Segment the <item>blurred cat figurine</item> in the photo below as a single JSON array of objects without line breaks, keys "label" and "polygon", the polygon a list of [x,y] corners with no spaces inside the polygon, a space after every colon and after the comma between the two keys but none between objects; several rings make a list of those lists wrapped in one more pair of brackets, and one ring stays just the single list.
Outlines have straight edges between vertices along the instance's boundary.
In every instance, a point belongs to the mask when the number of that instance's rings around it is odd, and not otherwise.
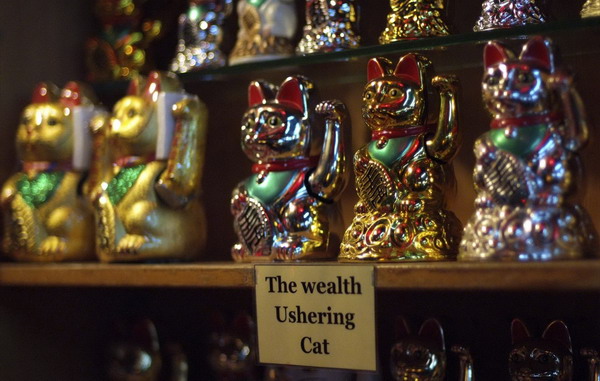
[{"label": "blurred cat figurine", "polygon": [[187,358],[180,345],[171,343],[166,345],[165,353],[161,353],[158,335],[154,324],[148,319],[144,319],[137,322],[132,326],[130,331],[126,331],[124,326],[120,330],[109,347],[107,370],[109,381],[187,381],[188,367]]},{"label": "blurred cat figurine", "polygon": [[148,69],[148,57],[147,50],[151,42],[159,36],[163,27],[160,20],[142,20],[142,8],[146,0],[96,0],[95,11],[102,28],[98,36],[90,39],[86,43],[86,62],[88,70],[88,80],[93,81],[124,79],[129,79]]},{"label": "blurred cat figurine", "polygon": [[582,356],[586,358],[588,366],[588,376],[587,381],[600,381],[600,355],[598,351],[594,349],[589,348],[585,348],[580,351]]},{"label": "blurred cat figurine", "polygon": [[236,43],[230,55],[229,64],[237,64],[255,61],[274,59],[290,56],[295,52],[291,40],[296,31],[297,17],[293,0],[239,0],[237,7],[237,11],[239,23],[239,29]]},{"label": "blurred cat figurine", "polygon": [[123,261],[190,259],[195,258],[205,242],[205,226],[203,209],[199,199],[199,190],[203,161],[207,114],[204,106],[197,98],[185,94],[175,75],[152,71],[143,87],[139,81],[132,81],[127,95],[115,104],[112,118],[96,118],[92,123],[95,143],[95,165],[89,179],[93,185],[92,199],[96,214],[96,242],[98,255],[103,262]]},{"label": "blurred cat figurine", "polygon": [[304,28],[303,36],[296,50],[300,54],[306,54],[318,52],[329,52],[355,48],[359,46],[360,38],[358,32],[359,6],[355,0],[339,0],[335,1],[321,0],[306,0],[306,24]]},{"label": "blurred cat figurine", "polygon": [[393,379],[397,381],[443,381],[445,376],[446,368],[446,358],[444,334],[441,326],[437,320],[433,319],[426,320],[421,326],[418,335],[412,335],[405,319],[399,318],[397,322],[396,333],[397,341],[392,348],[391,355],[391,370]]},{"label": "blurred cat figurine", "polygon": [[232,11],[232,0],[189,0],[189,7],[186,13],[180,15],[178,25],[178,38],[177,53],[171,64],[171,71],[181,73],[212,67],[220,67],[226,64],[226,57],[219,48],[223,33],[222,28],[224,20]]},{"label": "blurred cat figurine", "polygon": [[241,312],[235,316],[232,324],[227,324],[224,318],[221,314],[214,314],[215,326],[211,335],[210,346],[211,347],[208,360],[213,373],[213,379],[216,381],[251,381],[258,380],[257,373],[257,346],[255,334],[255,327],[252,319],[247,313]]},{"label": "blurred cat figurine", "polygon": [[361,377],[359,378],[355,376],[354,372],[338,370],[307,368],[284,366],[271,366],[267,367],[263,381],[348,381],[367,380],[374,381],[379,379],[369,373],[370,378]]},{"label": "blurred cat figurine", "polygon": [[588,129],[581,100],[572,84],[572,78],[556,69],[550,39],[535,37],[526,43],[518,59],[508,50],[494,41],[486,46],[484,54],[485,73],[482,86],[484,104],[492,115],[491,129],[477,140],[474,147],[476,159],[474,178],[477,193],[475,212],[466,225],[460,248],[459,260],[494,260],[537,261],[579,258],[593,254],[598,243],[595,230],[586,212],[574,199],[581,177],[581,165],[578,154],[588,139]]},{"label": "blurred cat figurine", "polygon": [[541,338],[532,338],[524,323],[518,319],[514,319],[511,326],[512,340],[512,349],[509,356],[509,371],[512,381],[537,380],[570,381],[572,377],[573,358],[571,341],[568,329],[562,321],[553,321],[546,328]]},{"label": "blurred cat figurine", "polygon": [[70,81],[58,96],[58,89],[50,83],[40,83],[34,91],[31,104],[26,107],[22,114],[16,137],[17,152],[22,162],[22,170],[9,178],[3,186],[0,202],[4,211],[4,228],[3,251],[12,258],[19,261],[51,262],[94,259],[94,246],[93,213],[83,194],[86,188],[83,183],[91,159],[91,137],[87,126],[94,113],[100,110],[95,104],[95,96],[84,84]]},{"label": "blurred cat figurine", "polygon": [[[342,130],[348,128],[349,118],[344,104],[336,100],[321,102],[313,112],[310,94],[314,91],[312,82],[302,76],[293,76],[286,79],[279,89],[265,82],[251,82],[249,89],[249,107],[243,118],[242,133],[242,147],[247,156],[255,163],[252,168],[254,174],[239,184],[233,193],[231,204],[235,230],[240,241],[232,248],[232,256],[238,261],[269,260],[301,260],[333,257],[338,242],[330,227],[335,221],[337,209],[331,204],[345,187],[345,159]],[[322,146],[314,121],[315,113],[324,116],[326,129]]]},{"label": "blurred cat figurine", "polygon": [[[457,79],[452,76],[437,76],[431,79],[430,61],[421,55],[409,54],[401,58],[393,71],[389,60],[382,58],[371,59],[368,64],[368,81],[363,94],[363,117],[372,134],[372,140],[357,151],[354,157],[354,167],[359,200],[355,207],[355,214],[352,224],[346,231],[341,246],[339,259],[345,261],[370,260],[376,261],[437,260],[453,259],[457,253],[462,227],[460,222],[452,212],[446,210],[445,192],[454,188],[455,181],[451,161],[458,148],[460,139],[457,117]],[[428,91],[431,85],[439,91],[440,110],[435,124],[429,124]]]}]

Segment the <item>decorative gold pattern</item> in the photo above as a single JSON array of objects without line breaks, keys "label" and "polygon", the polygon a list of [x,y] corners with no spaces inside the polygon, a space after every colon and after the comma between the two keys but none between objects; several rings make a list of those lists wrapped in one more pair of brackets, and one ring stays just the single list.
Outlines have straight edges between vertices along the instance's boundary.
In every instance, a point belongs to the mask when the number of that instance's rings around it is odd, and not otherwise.
[{"label": "decorative gold pattern", "polygon": [[380,44],[385,44],[405,39],[413,39],[426,37],[445,36],[450,34],[448,27],[442,18],[442,14],[444,10],[444,0],[390,0],[392,12],[387,17],[387,25],[379,40]]},{"label": "decorative gold pattern", "polygon": [[587,0],[587,1],[584,5],[581,11],[581,17],[591,17],[600,16],[600,0]]},{"label": "decorative gold pattern", "polygon": [[454,178],[450,162],[459,145],[456,98],[458,83],[455,77],[437,76],[430,82],[440,93],[440,105],[439,120],[434,133],[428,133],[432,129],[422,124],[429,119],[425,103],[429,79],[430,62],[424,57],[412,53],[401,59],[395,69],[391,70],[391,62],[384,59],[374,59],[369,62],[368,74],[369,80],[363,95],[363,118],[372,131],[375,139],[355,153],[354,164],[359,200],[355,207],[355,216],[350,227],[346,230],[341,246],[339,260],[344,261],[368,260],[381,261],[419,260],[423,261],[453,259],[457,253],[462,228],[460,223],[453,213],[445,209],[444,191],[453,186]]}]

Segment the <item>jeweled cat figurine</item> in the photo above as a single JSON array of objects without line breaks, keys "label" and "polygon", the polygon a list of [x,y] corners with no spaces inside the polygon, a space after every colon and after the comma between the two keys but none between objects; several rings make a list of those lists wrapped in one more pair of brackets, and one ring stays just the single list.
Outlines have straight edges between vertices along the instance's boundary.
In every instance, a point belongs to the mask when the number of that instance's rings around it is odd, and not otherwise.
[{"label": "jeweled cat figurine", "polygon": [[524,323],[518,319],[514,319],[511,327],[512,339],[512,349],[509,356],[509,373],[512,381],[532,381],[536,380],[557,381],[572,381],[573,358],[571,340],[567,326],[561,321],[554,321],[547,326],[541,338],[532,338]]},{"label": "jeweled cat figurine", "polygon": [[199,190],[203,161],[207,113],[205,108],[198,98],[185,93],[175,75],[152,71],[144,87],[137,81],[132,81],[127,95],[115,104],[112,118],[97,118],[92,123],[95,148],[95,165],[90,175],[90,181],[93,185],[92,200],[96,215],[96,243],[98,256],[104,262],[187,259],[191,259],[197,256],[205,241],[205,226],[203,210],[199,197]]},{"label": "jeweled cat figurine", "polygon": [[[459,145],[459,131],[457,117],[457,79],[452,76],[437,76],[431,79],[429,71],[431,65],[429,59],[416,54],[408,54],[400,59],[394,70],[390,68],[391,62],[382,58],[372,59],[368,65],[368,81],[363,94],[363,117],[372,134],[372,141],[355,153],[354,161],[357,193],[360,199],[355,207],[355,215],[351,226],[346,230],[341,247],[339,259],[344,261],[363,260],[390,261],[417,260],[442,260],[454,258],[457,252],[462,226],[453,213],[445,209],[445,192],[454,186],[454,174],[450,163]],[[431,86],[439,90],[440,108],[437,124],[429,124],[428,90]]]},{"label": "jeweled cat figurine", "polygon": [[280,58],[292,55],[294,50],[291,40],[295,33],[297,24],[297,18],[293,0],[239,0],[237,7],[237,11],[239,22],[239,29],[236,43],[230,55],[230,64],[236,64],[248,62]]},{"label": "jeweled cat figurine", "polygon": [[533,24],[537,24],[546,22],[547,17],[540,9],[536,3],[536,0],[485,0],[482,5],[482,13],[473,29],[479,31],[502,28],[508,28]]},{"label": "jeweled cat figurine", "polygon": [[[232,249],[232,255],[236,261],[280,260],[301,260],[333,257],[339,241],[331,229],[337,215],[336,205],[331,205],[345,186],[345,157],[343,145],[342,130],[348,128],[349,118],[344,104],[336,100],[320,102],[313,111],[312,93],[314,89],[312,82],[302,76],[293,76],[286,79],[279,89],[265,82],[251,82],[249,89],[249,107],[243,118],[241,143],[244,153],[255,163],[252,167],[253,175],[239,184],[232,194],[231,209],[234,219],[234,225],[239,241]],[[325,117],[325,131],[323,144],[319,145],[321,137],[314,122],[316,113]]]},{"label": "jeweled cat figurine", "polygon": [[444,4],[445,0],[390,0],[390,4],[392,12],[387,16],[387,24],[385,29],[379,38],[380,44],[385,44],[402,40],[428,37],[445,36],[450,34],[449,29],[442,17],[444,10]]},{"label": "jeweled cat figurine", "polygon": [[356,0],[338,0],[334,1],[324,0],[306,0],[306,24],[303,32],[303,36],[296,49],[297,53],[302,54],[306,54],[320,52],[329,52],[355,48],[359,46],[360,38],[358,34],[358,28],[359,8]]},{"label": "jeweled cat figurine", "polygon": [[460,248],[459,260],[497,260],[536,261],[580,258],[593,253],[597,243],[596,233],[586,212],[574,199],[580,177],[581,167],[578,153],[587,141],[588,131],[582,104],[569,76],[556,69],[550,40],[536,36],[526,43],[519,58],[514,58],[512,53],[494,41],[486,46],[484,56],[485,72],[482,87],[484,104],[493,117],[490,131],[484,134],[476,141],[474,149],[476,159],[474,181],[477,193],[475,212],[466,225]]},{"label": "jeweled cat figurine", "polygon": [[81,83],[69,82],[59,95],[57,87],[48,83],[39,84],[33,94],[32,102],[23,111],[16,135],[17,152],[22,163],[22,169],[7,180],[3,187],[0,200],[4,213],[4,227],[3,252],[15,260],[42,262],[88,260],[94,258],[94,234],[92,210],[84,195],[85,187],[83,183],[91,158],[91,136],[88,129],[88,124],[94,113],[99,111],[93,93]]},{"label": "jeweled cat figurine", "polygon": [[224,19],[232,12],[232,0],[189,0],[189,7],[186,13],[180,15],[178,22],[178,42],[176,55],[171,65],[171,71],[182,73],[210,67],[220,67],[225,65],[226,58],[219,48],[222,38],[222,26]]},{"label": "jeweled cat figurine", "polygon": [[400,318],[397,323],[396,332],[397,341],[392,348],[391,353],[391,370],[393,379],[397,381],[443,381],[445,376],[446,368],[446,358],[444,334],[441,326],[437,320],[433,319],[426,320],[422,325],[419,331],[418,335],[412,335],[405,320]]}]

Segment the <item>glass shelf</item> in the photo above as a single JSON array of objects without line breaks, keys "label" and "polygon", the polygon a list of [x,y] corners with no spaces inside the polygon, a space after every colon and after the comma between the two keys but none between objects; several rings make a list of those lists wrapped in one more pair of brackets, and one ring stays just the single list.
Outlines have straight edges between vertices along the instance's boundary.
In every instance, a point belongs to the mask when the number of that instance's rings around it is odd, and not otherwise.
[{"label": "glass shelf", "polygon": [[[544,34],[552,36],[557,34],[584,37],[583,32],[600,27],[600,17],[562,21],[511,28],[449,35],[449,36],[401,41],[384,45],[374,45],[361,47],[356,49],[327,53],[320,53],[259,62],[254,62],[211,69],[204,69],[200,71],[178,74],[184,84],[192,84],[204,81],[222,80],[232,76],[242,76],[262,72],[282,70],[291,68],[348,61],[355,61],[361,58],[367,58],[379,56],[405,53],[413,51],[440,50],[459,45],[465,45],[475,46],[491,40],[498,40],[519,39],[538,34]],[[106,94],[125,93],[127,86],[127,81],[94,82],[93,86],[98,94]],[[457,52],[458,57],[453,57],[452,61],[461,61],[460,66],[465,66],[465,59],[461,60],[462,50]],[[595,46],[587,45],[587,50],[595,49]],[[472,66],[474,63],[468,61],[467,66]],[[479,65],[479,59],[475,64]]]},{"label": "glass shelf", "polygon": [[579,31],[600,26],[600,17],[563,21],[545,23],[512,28],[475,32],[438,37],[401,41],[389,44],[360,47],[356,49],[327,53],[320,53],[303,56],[295,56],[281,59],[235,65],[212,69],[205,69],[200,71],[180,74],[180,77],[184,83],[193,82],[200,80],[209,80],[215,77],[244,74],[256,71],[274,70],[289,67],[310,65],[349,60],[362,57],[375,57],[381,55],[403,53],[414,51],[430,50],[465,44],[475,44],[484,43],[491,40],[521,38],[538,34],[550,34]]}]

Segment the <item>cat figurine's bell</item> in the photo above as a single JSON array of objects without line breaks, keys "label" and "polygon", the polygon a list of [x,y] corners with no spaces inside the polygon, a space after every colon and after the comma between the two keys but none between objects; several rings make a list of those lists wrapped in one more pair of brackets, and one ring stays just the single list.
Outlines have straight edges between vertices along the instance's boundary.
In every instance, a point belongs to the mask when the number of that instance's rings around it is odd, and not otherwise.
[{"label": "cat figurine's bell", "polygon": [[[354,169],[359,200],[354,209],[355,216],[344,235],[338,260],[345,261],[425,261],[454,259],[457,254],[462,225],[453,213],[446,209],[446,192],[453,190],[455,182],[451,162],[460,144],[457,95],[459,81],[453,76],[431,76],[431,63],[426,57],[416,54],[407,54],[394,66],[386,58],[376,58],[369,61],[367,71],[368,81],[363,94],[363,119],[371,131],[371,141],[357,151],[354,157]],[[430,109],[428,95],[430,89],[438,91],[440,110],[435,114]]]},{"label": "cat figurine's bell", "polygon": [[[234,228],[239,241],[232,249],[233,258],[238,261],[268,261],[274,260],[289,261],[334,258],[339,240],[334,232],[333,227],[339,216],[335,201],[345,187],[345,157],[342,130],[349,128],[349,118],[345,105],[338,100],[324,101],[315,106],[314,97],[314,84],[303,76],[290,76],[278,87],[262,81],[255,81],[250,84],[248,91],[249,106],[242,120],[241,141],[244,152],[254,163],[252,167],[253,175],[241,182],[232,193],[231,210],[234,217]],[[318,132],[320,124],[316,123],[317,113],[324,120],[325,128],[324,134]]]},{"label": "cat figurine's bell", "polygon": [[580,186],[581,161],[578,155],[588,138],[588,129],[582,102],[572,83],[572,77],[557,69],[551,40],[535,36],[524,45],[521,55],[517,59],[508,49],[496,42],[487,43],[484,54],[485,71],[482,86],[483,102],[493,118],[490,131],[483,134],[476,142],[474,148],[476,159],[474,179],[476,189],[475,212],[468,221],[461,241],[459,260],[490,260],[535,261],[582,258],[593,254],[597,245],[597,237],[589,216],[574,197]]}]

